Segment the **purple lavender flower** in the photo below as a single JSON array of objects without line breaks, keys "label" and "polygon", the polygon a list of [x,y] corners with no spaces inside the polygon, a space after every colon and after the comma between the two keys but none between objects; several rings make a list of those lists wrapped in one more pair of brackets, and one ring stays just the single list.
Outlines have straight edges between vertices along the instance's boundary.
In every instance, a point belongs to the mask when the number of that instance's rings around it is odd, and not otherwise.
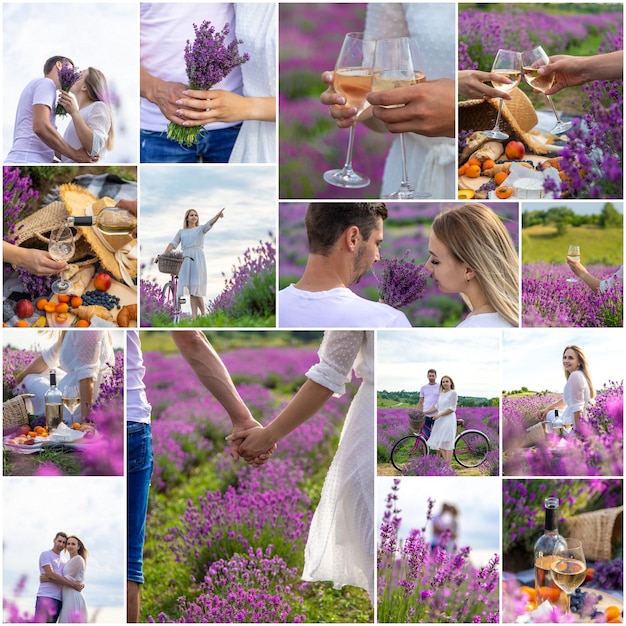
[{"label": "purple lavender flower", "polygon": [[381,276],[377,277],[379,281],[378,293],[381,300],[395,308],[400,308],[414,302],[420,298],[426,286],[427,280],[427,273],[422,266],[415,265],[415,259],[408,259],[411,251],[407,250],[402,258],[382,259],[383,272]]},{"label": "purple lavender flower", "polygon": [[[221,32],[216,33],[215,28],[210,21],[205,20],[199,26],[193,24],[195,35],[193,43],[187,40],[184,57],[190,89],[206,90],[211,88],[222,80],[236,67],[249,60],[249,53],[239,56],[238,45],[244,41],[234,39],[226,45],[225,41],[230,32],[229,23],[225,24]],[[172,122],[168,125],[167,137],[177,141],[181,146],[188,147],[197,144],[199,134],[202,130],[203,126],[184,127]]]},{"label": "purple lavender flower", "polygon": [[[60,83],[62,91],[68,92],[75,83],[80,77],[81,73],[78,68],[66,62],[61,68],[58,73]],[[55,110],[56,115],[63,117],[67,115],[67,111],[58,103]]]}]

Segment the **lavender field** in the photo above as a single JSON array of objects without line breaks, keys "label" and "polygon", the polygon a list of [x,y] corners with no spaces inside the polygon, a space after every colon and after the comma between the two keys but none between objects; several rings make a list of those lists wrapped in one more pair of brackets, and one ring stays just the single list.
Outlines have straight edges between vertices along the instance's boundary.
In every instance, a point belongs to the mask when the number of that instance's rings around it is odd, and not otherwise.
[{"label": "lavender field", "polygon": [[[226,451],[224,437],[231,432],[230,422],[223,408],[207,393],[178,354],[155,349],[157,333],[145,332],[149,346],[145,356],[147,394],[153,408],[153,431],[155,459],[146,548],[146,575],[153,583],[144,590],[142,616],[164,622],[368,622],[373,618],[366,592],[351,587],[338,592],[326,583],[303,583],[300,578],[308,529],[356,384],[351,384],[345,397],[331,399],[324,409],[282,442],[270,462],[257,470],[233,461]],[[304,373],[316,362],[321,333],[262,332],[214,334],[209,337],[219,352],[245,403],[260,422],[266,424],[304,381]]]},{"label": "lavender field", "polygon": [[541,410],[559,398],[559,394],[537,394],[506,396],[502,398],[503,474],[508,475],[547,476],[621,476],[623,472],[623,382],[610,382],[598,391],[594,406],[589,409],[579,428],[579,435],[560,439],[555,434],[538,441],[535,446],[529,446],[524,434],[527,429],[538,422],[538,415]]},{"label": "lavender field", "polygon": [[[428,260],[428,238],[432,221],[441,210],[451,203],[402,203],[388,202],[389,216],[385,223],[384,240],[381,249],[381,258],[401,258],[408,249],[418,265],[422,265]],[[306,204],[298,203],[281,203],[279,210],[280,238],[279,255],[279,288],[285,287],[299,278],[306,263],[308,249],[304,224]],[[460,296],[440,292],[430,278],[420,300],[401,309],[414,326],[456,326],[468,311]],[[518,218],[518,207],[516,203],[499,202],[489,205],[503,220],[515,245],[519,243]],[[360,296],[373,300],[378,300],[378,283],[376,275],[380,270],[375,263],[372,270],[365,275],[358,284],[352,285],[351,289]]]}]

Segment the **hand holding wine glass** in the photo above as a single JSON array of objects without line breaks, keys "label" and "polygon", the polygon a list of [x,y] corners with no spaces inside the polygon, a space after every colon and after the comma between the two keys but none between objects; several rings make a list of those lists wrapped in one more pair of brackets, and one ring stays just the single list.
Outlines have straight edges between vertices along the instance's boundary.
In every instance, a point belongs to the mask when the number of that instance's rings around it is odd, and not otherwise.
[{"label": "hand holding wine glass", "polygon": [[538,69],[549,64],[550,60],[547,54],[541,46],[522,52],[523,70],[523,75],[526,82],[534,89],[545,94],[550,104],[557,121],[556,125],[549,131],[554,134],[560,134],[569,130],[572,126],[572,122],[563,122],[560,117],[557,111],[551,96],[544,93],[552,87],[555,78],[554,74],[540,75]]},{"label": "hand holding wine glass", "polygon": [[[366,94],[371,91],[373,53],[374,49],[374,41],[365,40],[363,33],[352,32],[345,35],[343,44],[335,66],[333,84],[334,89],[346,99],[346,106],[357,108],[357,115],[370,105],[366,99]],[[354,142],[355,126],[351,125],[349,131],[349,140],[346,160],[343,168],[331,170],[324,173],[324,180],[328,183],[339,187],[352,188],[360,188],[369,185],[370,179],[366,176],[355,171],[352,165],[352,158]]]},{"label": "hand holding wine glass", "polygon": [[[507,78],[510,82],[504,82],[492,81],[493,86],[497,89],[506,93],[512,91],[519,83],[521,79],[522,65],[522,58],[521,53],[515,51],[500,49],[497,53],[491,68],[492,72]],[[500,123],[502,107],[502,98],[499,98],[499,105],[495,124],[493,129],[485,131],[482,133],[489,138],[501,140],[507,139],[509,136],[500,129]]]},{"label": "hand holding wine glass", "polygon": [[[75,252],[74,232],[67,226],[61,226],[51,232],[49,241],[48,250],[51,257],[57,261],[69,261],[73,256]],[[51,289],[56,294],[64,294],[68,293],[70,286],[69,280],[59,279],[52,284]]]},{"label": "hand holding wine glass", "polygon": [[564,538],[562,543],[557,543],[554,552],[554,557],[552,561],[551,568],[552,577],[557,586],[566,593],[567,598],[566,607],[566,613],[570,613],[570,596],[585,580],[587,568],[582,542],[578,539],[572,538]]},{"label": "hand holding wine glass", "polygon": [[[569,245],[567,253],[567,257],[575,261],[580,262],[580,247],[577,245]],[[571,282],[573,283],[578,282],[578,279],[574,277],[571,277],[566,279],[567,282]]]}]

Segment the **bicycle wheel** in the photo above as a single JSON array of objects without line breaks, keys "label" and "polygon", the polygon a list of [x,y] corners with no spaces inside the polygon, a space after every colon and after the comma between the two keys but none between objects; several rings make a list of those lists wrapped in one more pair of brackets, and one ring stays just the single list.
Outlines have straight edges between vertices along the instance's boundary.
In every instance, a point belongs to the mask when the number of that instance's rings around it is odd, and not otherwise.
[{"label": "bicycle wheel", "polygon": [[466,430],[456,437],[454,449],[454,457],[461,466],[468,468],[478,467],[484,462],[490,449],[489,439],[483,432],[476,430]]},{"label": "bicycle wheel", "polygon": [[393,465],[398,471],[403,472],[410,464],[414,460],[426,456],[428,451],[425,441],[422,437],[415,435],[409,435],[396,442],[391,451],[391,460]]}]

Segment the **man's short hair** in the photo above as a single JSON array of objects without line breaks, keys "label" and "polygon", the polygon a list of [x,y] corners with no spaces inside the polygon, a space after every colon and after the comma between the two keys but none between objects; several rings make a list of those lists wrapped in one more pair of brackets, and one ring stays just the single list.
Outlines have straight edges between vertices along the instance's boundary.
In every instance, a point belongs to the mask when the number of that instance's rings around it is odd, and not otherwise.
[{"label": "man's short hair", "polygon": [[71,64],[73,67],[74,65],[73,61],[67,57],[63,56],[53,56],[46,60],[43,71],[45,77],[53,68],[57,62],[61,62],[63,64]]},{"label": "man's short hair", "polygon": [[435,375],[437,374],[436,370],[431,368],[427,372],[427,374],[434,373]]},{"label": "man's short hair", "polygon": [[327,256],[342,234],[349,228],[353,226],[357,226],[365,242],[369,239],[372,232],[378,225],[380,220],[386,220],[388,215],[386,204],[381,202],[359,202],[319,203],[309,203],[305,218],[305,223],[310,253]]},{"label": "man's short hair", "polygon": [[54,538],[55,540],[59,537],[62,537],[66,539],[67,541],[68,535],[64,532],[57,532]]}]

